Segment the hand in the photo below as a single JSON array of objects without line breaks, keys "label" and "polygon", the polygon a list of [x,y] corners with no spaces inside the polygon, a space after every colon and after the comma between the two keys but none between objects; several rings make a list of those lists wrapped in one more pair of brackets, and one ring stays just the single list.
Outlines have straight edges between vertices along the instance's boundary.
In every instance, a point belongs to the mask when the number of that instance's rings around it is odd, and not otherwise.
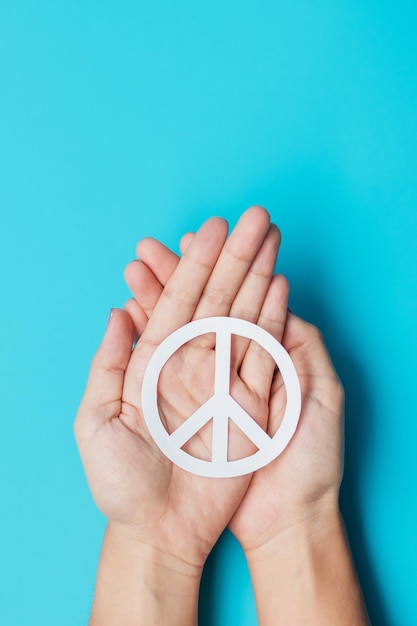
[{"label": "hand", "polygon": [[[288,287],[282,276],[275,276],[268,287],[261,318],[250,318],[275,336],[289,352],[299,376],[302,392],[302,412],[296,433],[284,453],[274,461],[254,474],[244,498],[228,525],[246,551],[256,548],[290,527],[317,515],[319,511],[337,507],[342,465],[342,449],[341,434],[343,403],[343,391],[319,332],[316,328],[287,311]],[[143,330],[167,281],[179,262],[179,258],[156,240],[144,240],[138,244],[138,254],[141,260],[132,262],[126,269],[125,278],[135,297],[124,306],[129,312],[139,333]],[[282,379],[272,359],[261,358],[252,369],[247,363],[242,375],[262,400],[269,403],[268,432],[272,435],[277,431],[286,402],[285,390]],[[192,233],[183,236],[180,247],[183,255],[194,238]],[[247,319],[247,312],[243,310],[240,316]]]},{"label": "hand", "polygon": [[[254,586],[259,622],[263,626],[283,624],[329,624],[364,625],[368,622],[338,509],[338,494],[342,470],[342,431],[343,391],[318,330],[314,327],[287,311],[288,286],[281,276],[271,278],[259,317],[248,316],[276,337],[289,352],[299,376],[302,390],[302,411],[296,433],[283,453],[269,465],[255,472],[243,498],[229,524],[245,550]],[[125,304],[139,333],[143,330],[166,283],[179,262],[179,258],[156,240],[143,240],[138,246],[139,261],[131,263],[126,270],[125,277],[135,297]],[[239,372],[242,379],[267,406],[267,420],[260,420],[272,436],[278,429],[286,402],[285,389],[280,375],[271,359],[251,344]],[[192,243],[194,235],[190,233],[183,237],[180,247],[184,255]],[[248,318],[245,311],[237,312],[231,308],[228,314]]]},{"label": "hand", "polygon": [[[114,310],[102,344],[94,358],[86,391],[77,416],[75,430],[82,459],[93,496],[113,528],[121,528],[139,544],[168,555],[177,569],[199,572],[211,548],[237,508],[249,484],[250,476],[219,481],[189,474],[171,463],[160,451],[149,434],[141,410],[141,385],[145,369],[156,347],[173,331],[193,319],[215,315],[232,315],[258,321],[276,333],[286,318],[286,298],[279,299],[284,281],[281,276],[271,280],[279,243],[279,231],[270,225],[268,213],[255,206],[243,216],[228,239],[226,222],[217,218],[207,221],[191,241],[181,260],[166,278],[163,290],[145,264],[138,264],[141,284],[145,286],[141,312],[146,316],[146,325],[136,324],[140,337],[135,349],[131,350],[134,331],[128,312]],[[214,379],[206,374],[213,370],[214,354],[212,338],[205,336],[187,344],[168,361],[161,375],[159,387],[160,410],[164,421],[173,428],[188,417],[211,395]],[[265,427],[268,419],[268,395],[263,388],[252,387],[253,371],[263,367],[259,354],[243,341],[235,343],[231,390],[236,399]],[[190,441],[190,452],[205,457],[209,444],[207,431]],[[231,454],[246,456],[249,452],[245,439],[234,436]],[[165,271],[165,260],[158,270]]]}]

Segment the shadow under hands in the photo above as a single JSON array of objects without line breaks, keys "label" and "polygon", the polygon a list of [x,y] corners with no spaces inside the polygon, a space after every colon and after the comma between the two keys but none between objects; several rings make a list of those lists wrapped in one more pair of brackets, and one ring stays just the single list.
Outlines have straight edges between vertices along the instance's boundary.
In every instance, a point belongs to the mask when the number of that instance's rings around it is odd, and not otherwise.
[{"label": "shadow under hands", "polygon": [[204,570],[200,589],[199,606],[199,626],[256,626],[257,622],[255,602],[248,568],[245,556],[239,543],[227,528],[222,534],[207,560]]},{"label": "shadow under hands", "polygon": [[378,586],[377,574],[369,557],[362,521],[362,515],[358,498],[358,487],[362,478],[361,466],[366,456],[367,444],[371,439],[375,424],[375,412],[372,407],[372,403],[366,388],[363,373],[356,362],[348,355],[337,355],[337,366],[339,374],[344,383],[346,399],[345,404],[345,458],[344,475],[340,495],[340,505],[357,571],[371,623],[380,626],[393,626],[393,623],[389,620],[381,591]]},{"label": "shadow under hands", "polygon": [[360,482],[363,476],[363,468],[370,444],[373,438],[377,421],[376,411],[367,381],[367,376],[360,363],[360,349],[356,355],[352,345],[344,343],[343,339],[346,335],[334,319],[329,320],[325,304],[327,297],[319,293],[321,281],[314,281],[314,291],[311,284],[298,285],[293,291],[303,296],[296,298],[291,305],[294,309],[295,313],[317,326],[323,334],[334,364],[345,390],[345,446],[344,475],[340,495],[340,506],[345,523],[348,537],[371,624],[378,626],[394,626],[393,622],[389,619],[383,596],[378,585],[378,577],[369,556],[363,525],[363,517],[359,501]]},{"label": "shadow under hands", "polygon": [[198,610],[198,626],[215,626],[215,615],[214,604],[216,600],[215,595],[215,585],[214,574],[219,558],[219,548],[216,544],[213,549],[208,558],[204,567],[200,587]]}]

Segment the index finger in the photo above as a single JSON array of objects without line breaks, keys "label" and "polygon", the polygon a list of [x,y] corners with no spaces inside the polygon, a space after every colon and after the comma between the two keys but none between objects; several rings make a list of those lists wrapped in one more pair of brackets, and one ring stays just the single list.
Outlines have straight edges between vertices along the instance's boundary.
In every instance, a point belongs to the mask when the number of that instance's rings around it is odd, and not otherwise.
[{"label": "index finger", "polygon": [[177,329],[191,320],[205,286],[216,264],[227,237],[228,226],[226,221],[220,218],[211,218],[201,226],[178,264],[177,268],[168,281],[156,305],[146,328],[139,343],[148,344],[154,347],[162,342],[166,337]]}]

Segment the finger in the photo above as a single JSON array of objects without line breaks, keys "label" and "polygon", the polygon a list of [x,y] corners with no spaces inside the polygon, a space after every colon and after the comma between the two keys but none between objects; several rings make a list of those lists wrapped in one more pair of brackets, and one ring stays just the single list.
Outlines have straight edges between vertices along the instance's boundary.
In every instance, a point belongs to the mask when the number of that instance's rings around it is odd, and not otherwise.
[{"label": "finger", "polygon": [[[274,360],[267,351],[256,342],[251,341],[242,363],[240,371],[240,376],[247,386],[253,390],[260,398],[269,398],[270,391],[276,365]],[[258,325],[267,331],[276,339],[281,342],[284,332],[286,322],[289,290],[288,282],[284,276],[280,275],[275,275],[272,280],[258,319]]]},{"label": "finger", "polygon": [[[244,283],[232,308],[231,315],[235,317],[240,317],[256,321],[275,266],[277,254],[280,242],[280,233],[275,225],[270,225],[269,231],[250,269],[249,274]],[[125,270],[125,278],[128,285],[139,304],[146,310],[149,317],[156,303],[146,305],[143,299],[139,276],[134,276],[135,268],[133,261]],[[188,232],[180,239],[180,250],[183,255],[195,236],[194,232]],[[154,274],[158,271],[158,260],[155,253],[152,258],[147,257],[148,263],[154,263],[149,267]],[[250,309],[255,306],[256,312],[251,314]],[[167,249],[161,243],[163,254]],[[176,264],[180,259],[176,257]],[[171,263],[171,269],[175,264]],[[166,279],[170,277],[165,274]],[[162,281],[162,286],[166,285]]]},{"label": "finger", "polygon": [[180,244],[180,250],[181,254],[184,254],[195,235],[195,233],[193,232],[189,232],[185,234],[181,237]]},{"label": "finger", "polygon": [[191,320],[193,316],[203,291],[217,261],[227,237],[227,222],[220,218],[212,218],[205,222],[196,234],[171,277],[168,281],[155,308],[141,339],[142,344],[151,344],[153,348],[172,332]]},{"label": "finger", "polygon": [[124,309],[127,311],[131,318],[134,326],[135,334],[135,340],[137,340],[143,333],[146,327],[148,320],[148,316],[140,305],[136,300],[137,299],[132,298],[125,302]]},{"label": "finger", "polygon": [[[206,284],[194,315],[196,319],[214,316],[228,315],[234,299],[242,283],[268,232],[270,221],[269,215],[266,210],[261,207],[256,206],[250,208],[243,214],[226,242],[215,267]],[[195,240],[190,243],[190,250]]]},{"label": "finger", "polygon": [[[146,323],[158,301],[164,286],[178,265],[179,257],[158,241],[151,239],[144,239],[137,245],[138,253],[143,253],[144,260],[130,262],[126,267],[124,274],[125,280],[135,299],[129,300],[125,305],[135,324],[135,329],[139,336],[143,333]],[[180,241],[181,254],[189,244],[195,233],[187,233]],[[135,301],[139,306],[135,307]]]},{"label": "finger", "polygon": [[146,264],[153,272],[158,281],[164,286],[168,281],[172,274],[175,270],[179,261],[179,257],[162,243],[152,238],[144,238],[137,245],[136,250],[138,258]]},{"label": "finger", "polygon": [[253,262],[235,299],[231,308],[230,315],[237,317],[243,317],[249,321],[256,323],[263,303],[271,282],[277,258],[281,238],[280,233],[276,225],[271,224],[260,249]]},{"label": "finger", "polygon": [[[230,316],[247,320],[258,324],[258,318],[266,295],[269,289],[276,261],[281,238],[278,228],[273,224],[271,224],[267,235],[245,278],[243,283],[232,305],[230,312]],[[242,337],[235,336],[233,339],[233,367],[237,370],[239,369],[249,344],[249,340]]]},{"label": "finger", "polygon": [[321,334],[320,330],[316,327],[290,312],[288,312],[287,321],[282,342],[284,346],[292,358],[296,367],[299,376],[314,376],[333,379],[338,381],[337,375]]},{"label": "finger", "polygon": [[[303,320],[292,313],[288,313],[283,340],[283,344],[289,353],[296,369],[300,382],[304,405],[310,400],[317,406],[333,415],[337,422],[343,413],[344,392],[326,347],[320,331],[314,326]],[[282,381],[277,377],[272,386],[271,396],[279,397],[283,389]]]},{"label": "finger", "polygon": [[77,416],[75,424],[75,431],[78,439],[88,429],[95,429],[98,423],[112,419],[120,414],[122,393],[125,373],[130,358],[133,338],[133,324],[127,312],[119,309],[113,309],[109,321],[107,329],[101,344],[92,361],[89,377],[83,398]]},{"label": "finger", "polygon": [[125,280],[133,295],[140,306],[149,318],[153,310],[161,295],[163,288],[153,271],[142,261],[135,260],[131,262],[126,266],[124,274]]},{"label": "finger", "polygon": [[[230,312],[231,316],[256,322],[272,276],[281,239],[280,232],[276,226],[271,224],[264,240],[235,299]],[[233,357],[239,367],[249,342],[242,338],[234,338]],[[182,237],[180,243],[180,250],[183,255],[196,233],[189,232]],[[140,300],[139,290],[134,287],[133,283],[128,282],[140,304],[144,303]]]}]

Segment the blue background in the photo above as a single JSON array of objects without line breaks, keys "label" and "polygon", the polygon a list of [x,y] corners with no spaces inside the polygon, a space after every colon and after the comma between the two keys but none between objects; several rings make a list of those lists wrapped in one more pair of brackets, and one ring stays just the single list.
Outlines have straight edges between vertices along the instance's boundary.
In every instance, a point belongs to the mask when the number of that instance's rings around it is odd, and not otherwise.
[{"label": "blue background", "polygon": [[[0,472],[1,482],[0,623],[5,626],[73,626],[87,622],[104,522],[89,496],[73,438],[72,425],[91,359],[103,332],[110,307],[122,305],[128,294],[121,275],[141,236],[154,235],[177,249],[179,235],[216,213],[235,223],[240,213],[254,202],[266,206],[284,233],[279,266],[292,283],[291,307],[322,328],[346,390],[346,467],[341,502],[369,612],[375,625],[416,626],[417,536],[416,482],[417,210],[417,12],[415,2],[378,0],[238,0],[185,1],[1,0],[0,5],[0,90],[1,436]],[[243,554],[231,535],[225,533],[207,564],[202,587],[202,626],[252,626],[256,624],[253,596]]]}]

